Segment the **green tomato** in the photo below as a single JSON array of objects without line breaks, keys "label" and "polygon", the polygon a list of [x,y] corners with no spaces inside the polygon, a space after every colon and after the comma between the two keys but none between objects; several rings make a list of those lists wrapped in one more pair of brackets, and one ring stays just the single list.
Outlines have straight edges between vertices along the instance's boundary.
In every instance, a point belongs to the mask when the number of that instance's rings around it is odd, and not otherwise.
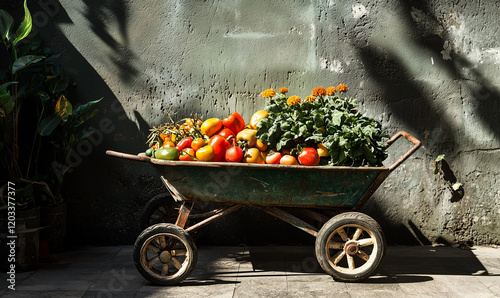
[{"label": "green tomato", "polygon": [[145,154],[150,157],[153,156],[154,150],[155,149],[150,148],[146,150]]},{"label": "green tomato", "polygon": [[154,156],[154,157],[158,159],[169,160],[178,160],[179,155],[179,151],[174,147],[164,147],[166,148],[162,148],[155,151]]}]

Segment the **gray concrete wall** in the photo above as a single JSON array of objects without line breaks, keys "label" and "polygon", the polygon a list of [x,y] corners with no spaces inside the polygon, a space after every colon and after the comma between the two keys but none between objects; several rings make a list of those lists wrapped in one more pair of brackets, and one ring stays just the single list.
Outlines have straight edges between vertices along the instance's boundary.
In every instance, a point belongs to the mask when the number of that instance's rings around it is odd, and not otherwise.
[{"label": "gray concrete wall", "polygon": [[[48,0],[30,3],[34,19],[53,48],[63,52],[62,60],[77,86],[72,92],[73,98],[83,101],[104,97],[98,116],[92,122],[98,131],[91,143],[82,144],[70,161],[74,167],[67,177],[65,191],[70,209],[69,230],[73,239],[103,244],[132,243],[139,232],[137,220],[141,209],[151,196],[164,190],[158,177],[148,165],[105,157],[105,149],[134,153],[143,152],[149,127],[164,122],[167,110],[177,120],[195,113],[204,117],[223,117],[238,110],[248,121],[253,111],[265,107],[259,92],[268,88],[288,87],[291,93],[306,96],[314,87],[347,84],[351,95],[359,99],[362,112],[382,122],[384,130],[390,135],[402,129],[422,140],[423,147],[390,176],[363,210],[381,223],[390,243],[459,243],[500,244],[500,171],[498,167],[500,156],[500,41],[498,37],[500,1],[453,1],[271,1],[267,0],[93,1]],[[226,221],[213,226],[209,232],[224,239],[219,242],[237,244],[267,238],[256,235],[260,228],[271,227],[264,232],[270,240],[284,229],[295,238],[295,231],[258,212],[243,210]],[[445,153],[444,174],[434,174],[434,158]],[[392,161],[408,148],[399,144],[391,153]],[[463,187],[456,192],[449,186],[458,181]]]}]

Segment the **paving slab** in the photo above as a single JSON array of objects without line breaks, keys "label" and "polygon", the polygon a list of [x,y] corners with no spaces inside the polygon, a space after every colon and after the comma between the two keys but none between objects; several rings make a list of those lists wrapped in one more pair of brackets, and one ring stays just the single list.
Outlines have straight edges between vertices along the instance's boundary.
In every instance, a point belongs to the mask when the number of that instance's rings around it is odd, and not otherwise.
[{"label": "paving slab", "polygon": [[[257,247],[237,246],[230,247],[202,246],[198,247],[199,259],[192,275],[179,285],[167,287],[153,285],[142,277],[135,267],[132,256],[133,246],[115,246],[110,247],[80,247],[52,255],[49,263],[41,263],[38,270],[16,274],[16,292],[7,289],[5,283],[0,284],[0,297],[223,297],[419,297],[500,297],[500,249],[495,247],[474,247],[470,249],[425,246],[421,247],[389,247],[382,265],[375,275],[364,281],[357,283],[335,282],[333,278],[323,272],[314,255],[314,246],[261,246]],[[6,273],[0,273],[1,280],[6,281]]]}]

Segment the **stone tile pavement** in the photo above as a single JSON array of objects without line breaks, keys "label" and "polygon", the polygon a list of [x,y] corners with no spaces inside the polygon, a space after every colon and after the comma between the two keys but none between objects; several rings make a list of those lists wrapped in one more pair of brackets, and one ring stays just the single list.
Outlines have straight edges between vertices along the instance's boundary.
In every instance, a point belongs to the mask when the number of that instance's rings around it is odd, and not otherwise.
[{"label": "stone tile pavement", "polygon": [[132,246],[114,246],[110,247],[78,247],[51,256],[50,262],[40,264],[38,270],[16,274],[16,291],[6,289],[6,274],[1,272],[0,297],[7,297],[277,297],[475,297],[500,297],[500,248],[490,247],[475,247],[469,249],[423,246],[415,247],[391,246],[378,273],[362,283],[346,283],[336,282],[322,271],[314,256],[314,248],[310,246],[223,247],[209,246],[200,246],[197,266],[190,277],[178,286],[162,287],[152,285],[139,274],[134,265],[132,257]]}]

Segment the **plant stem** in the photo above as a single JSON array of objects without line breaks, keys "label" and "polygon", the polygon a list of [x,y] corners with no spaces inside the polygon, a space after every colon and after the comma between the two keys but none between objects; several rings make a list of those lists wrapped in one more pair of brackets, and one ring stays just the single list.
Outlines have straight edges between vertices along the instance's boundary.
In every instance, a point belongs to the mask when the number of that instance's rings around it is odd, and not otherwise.
[{"label": "plant stem", "polygon": [[[21,172],[18,163],[18,148],[19,150],[18,141],[18,127],[19,123],[18,96],[18,90],[17,83],[13,84],[14,92],[14,98],[15,104],[13,116],[14,117],[13,138],[13,150],[12,154],[13,158],[13,165],[15,168],[15,172],[20,176],[21,176]],[[14,82],[17,82],[17,74],[14,74]],[[17,58],[17,54],[14,48],[14,57]]]},{"label": "plant stem", "polygon": [[[31,149],[28,161],[28,164],[26,172],[26,179],[28,179],[31,165],[33,153],[37,138],[38,134],[38,128],[42,119],[44,111],[44,107],[42,103],[42,109],[36,128],[35,126],[35,131]],[[39,153],[40,150],[38,150],[38,153]],[[36,170],[35,168],[35,172],[37,172]],[[38,154],[37,153],[37,156],[38,158]]]}]

